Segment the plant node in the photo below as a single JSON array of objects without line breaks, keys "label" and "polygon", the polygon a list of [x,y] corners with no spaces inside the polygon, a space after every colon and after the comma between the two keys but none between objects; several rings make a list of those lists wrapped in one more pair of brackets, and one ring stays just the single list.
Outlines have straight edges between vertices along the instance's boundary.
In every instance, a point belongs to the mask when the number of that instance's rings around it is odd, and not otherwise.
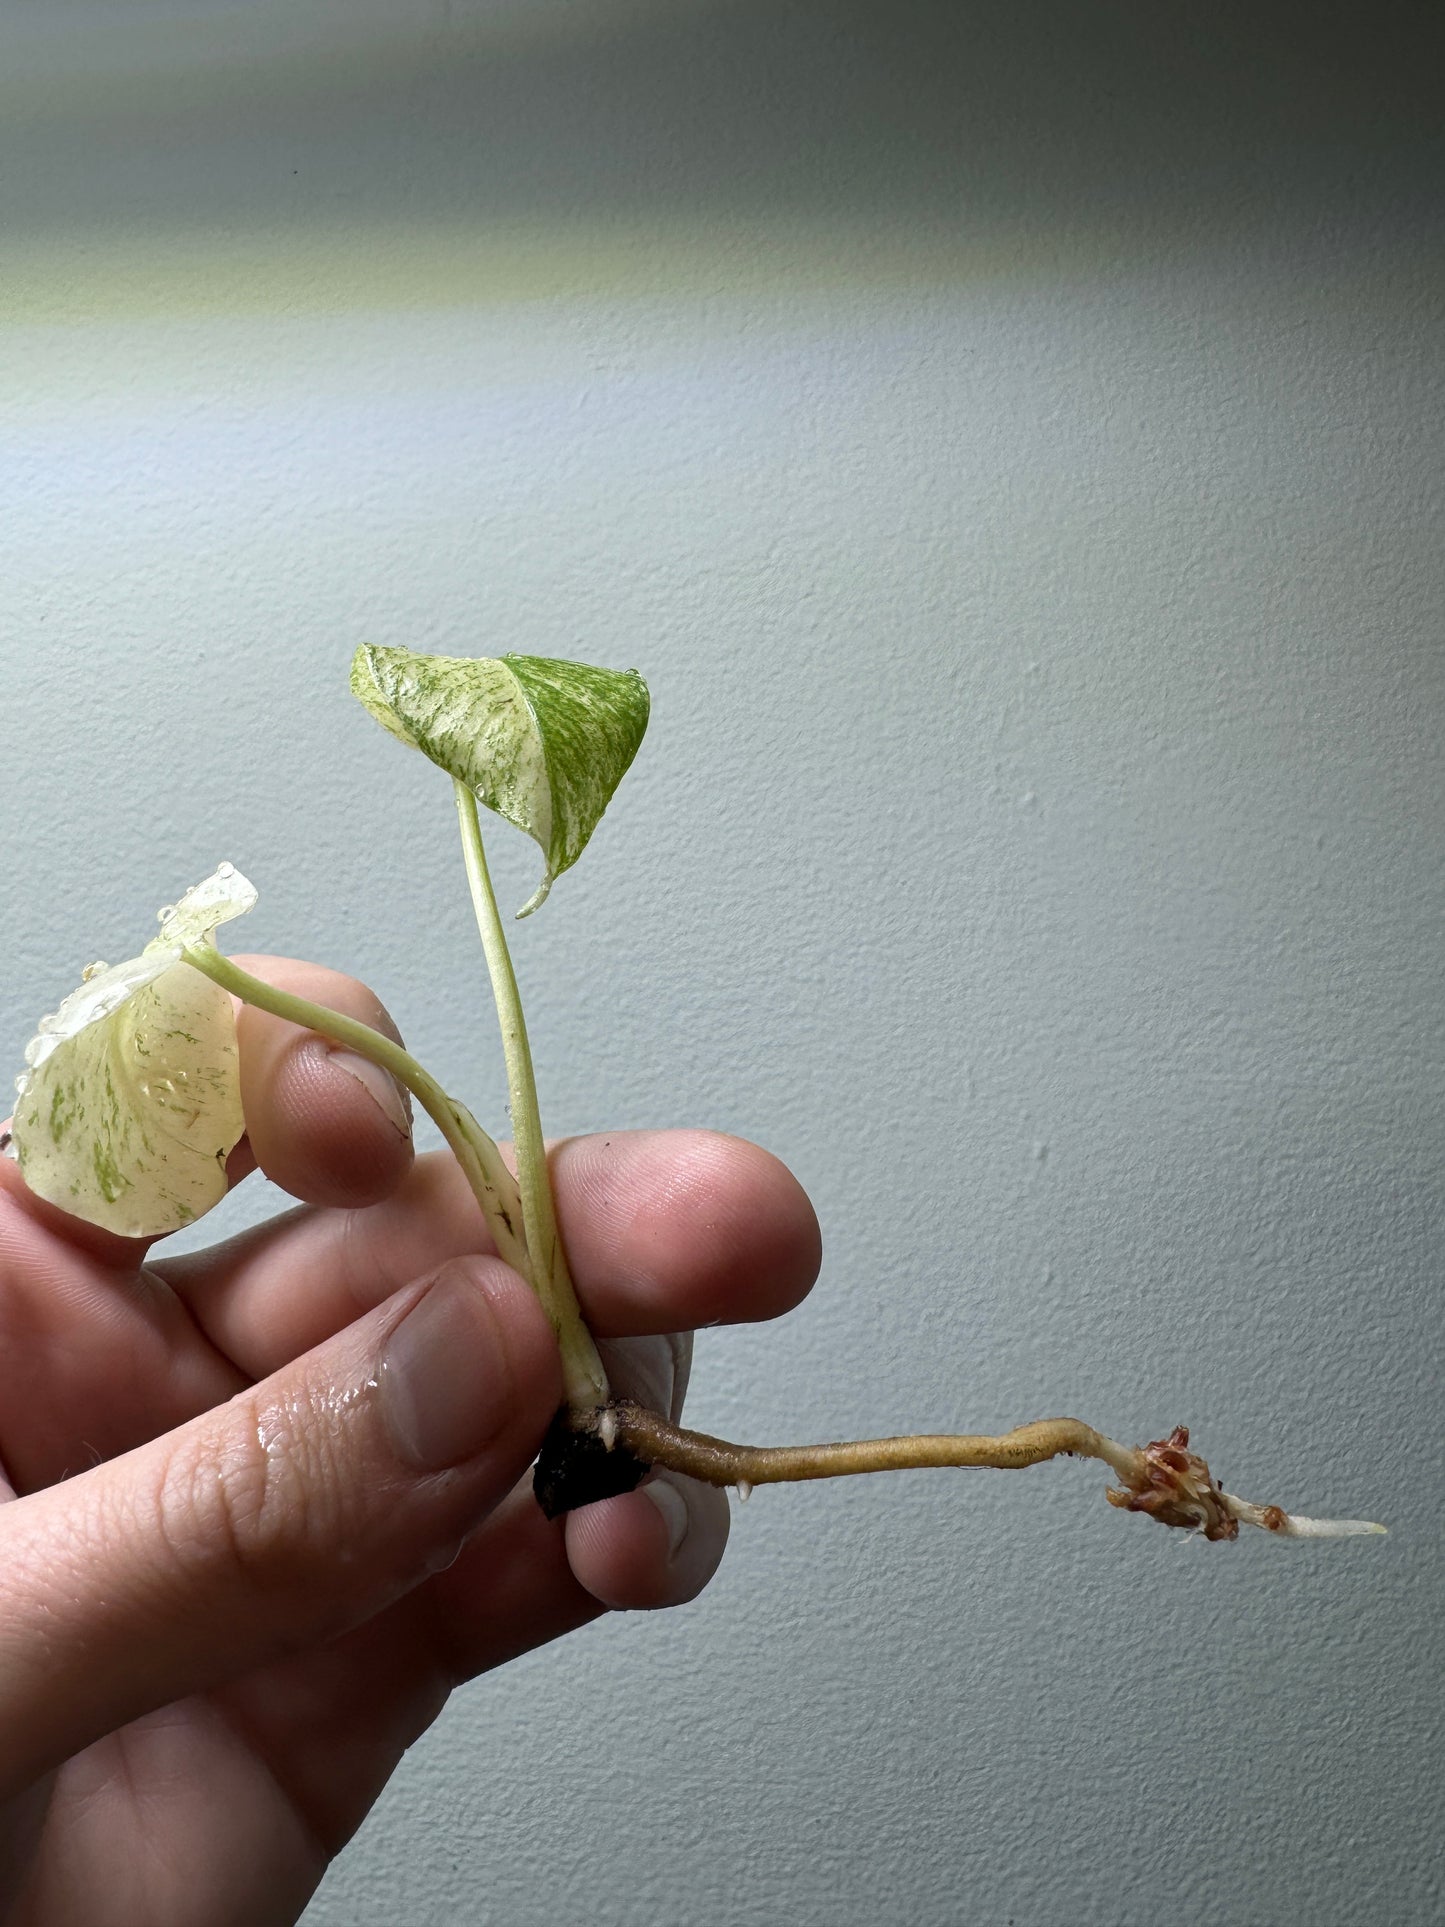
[{"label": "plant node", "polygon": [[1111,1505],[1144,1513],[1164,1524],[1196,1531],[1209,1540],[1233,1540],[1238,1536],[1239,1520],[1230,1509],[1227,1498],[1202,1457],[1188,1450],[1189,1428],[1175,1427],[1166,1439],[1154,1441],[1138,1450],[1139,1473],[1124,1486],[1108,1488],[1106,1495]]},{"label": "plant node", "polygon": [[554,1519],[573,1509],[635,1490],[650,1468],[650,1463],[619,1437],[613,1403],[580,1413],[565,1403],[556,1413],[543,1440],[533,1474],[534,1494],[546,1518]]}]

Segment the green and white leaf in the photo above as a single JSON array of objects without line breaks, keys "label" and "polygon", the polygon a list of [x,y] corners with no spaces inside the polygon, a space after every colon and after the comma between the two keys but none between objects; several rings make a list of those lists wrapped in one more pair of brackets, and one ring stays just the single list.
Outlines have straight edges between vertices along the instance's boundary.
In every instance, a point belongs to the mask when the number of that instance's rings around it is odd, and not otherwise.
[{"label": "green and white leaf", "polygon": [[481,803],[537,841],[547,862],[542,884],[518,915],[526,916],[544,900],[555,878],[577,861],[641,743],[650,711],[647,686],[637,671],[616,672],[570,661],[514,655],[491,659],[461,659],[426,655],[399,648],[364,646],[356,651],[351,670],[351,690],[384,727],[469,787]]},{"label": "green and white leaf", "polygon": [[254,906],[256,890],[227,863],[160,915],[161,932],[138,957],[116,966],[93,965],[55,1013],[44,1018],[26,1051],[12,1131],[15,1153],[32,1192],[95,1225],[126,1236],[157,1236],[189,1224],[226,1193],[225,1161],[244,1131],[233,1007],[230,995],[181,959],[185,946],[209,943],[215,927]]}]

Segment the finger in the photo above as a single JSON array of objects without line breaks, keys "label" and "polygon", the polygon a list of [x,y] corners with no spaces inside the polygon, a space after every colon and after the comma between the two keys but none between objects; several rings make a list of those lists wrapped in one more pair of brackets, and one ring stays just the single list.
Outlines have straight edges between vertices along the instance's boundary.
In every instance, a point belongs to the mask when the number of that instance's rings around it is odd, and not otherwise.
[{"label": "finger", "polygon": [[549,1329],[529,1290],[495,1259],[457,1260],[267,1381],[161,1439],[71,1480],[0,1507],[0,1799],[109,1730],[158,1706],[348,1629],[438,1570],[521,1476],[560,1397],[560,1369]]},{"label": "finger", "polygon": [[[666,1469],[657,1469],[638,1490],[565,1514],[564,1532],[568,1562],[577,1581],[592,1598],[615,1610],[655,1609],[683,1604],[702,1591],[722,1560],[730,1527],[726,1493]],[[692,1336],[688,1333],[611,1342],[601,1348],[613,1391],[680,1421],[691,1364]]]},{"label": "finger", "polygon": [[[653,1609],[681,1604],[697,1595],[716,1570],[727,1542],[729,1517],[726,1494],[664,1470],[651,1476],[640,1490],[548,1522],[535,1503],[528,1482],[480,1529],[454,1566],[430,1583],[439,1660],[455,1684],[578,1628],[605,1610]],[[680,1419],[691,1353],[689,1334],[608,1342],[601,1347],[613,1389]]]},{"label": "finger", "polygon": [[[385,1197],[397,1186],[412,1161],[410,1096],[378,1066],[316,1034],[247,1004],[237,1012],[242,1104],[247,1124],[245,1150],[267,1176],[294,1196],[319,1205],[354,1206]],[[235,960],[269,984],[361,1021],[399,1043],[397,1028],[373,992],[355,980],[316,964],[269,957],[246,957]]]},{"label": "finger", "polygon": [[567,1560],[580,1586],[603,1605],[616,1610],[658,1609],[683,1604],[699,1595],[721,1563],[729,1531],[729,1503],[724,1491],[664,1470],[633,1492],[586,1507],[565,1517]]},{"label": "finger", "polygon": [[[558,1521],[545,1520],[527,1483],[516,1491],[468,1543],[455,1564],[428,1583],[432,1648],[449,1681],[457,1685],[571,1633],[609,1610],[645,1610],[681,1604],[695,1596],[715,1568],[727,1537],[727,1495],[704,1487],[703,1516],[696,1520],[697,1539],[676,1558],[671,1553],[671,1528],[660,1512],[649,1518],[648,1486],[622,1500],[610,1500]],[[580,1566],[608,1597],[591,1591],[574,1569],[573,1555],[580,1553]]]},{"label": "finger", "polygon": [[[817,1274],[821,1248],[817,1221],[806,1195],[783,1164],[755,1145],[713,1132],[628,1132],[563,1141],[550,1157],[559,1221],[585,1314],[600,1336],[632,1335],[775,1317],[803,1298]],[[294,1213],[206,1253],[156,1267],[185,1298],[194,1316],[219,1348],[252,1376],[261,1376],[341,1327],[423,1268],[486,1245],[478,1208],[449,1153],[420,1158],[386,1201],[361,1213]]]},{"label": "finger", "polygon": [[566,1141],[557,1150],[559,1221],[584,1292],[589,1321],[601,1337],[620,1337],[774,1318],[800,1302],[818,1276],[822,1238],[810,1200],[782,1161],[746,1140],[709,1131],[595,1135]]},{"label": "finger", "polygon": [[[108,1264],[53,1229],[8,1189],[0,1198],[0,1450],[15,1488],[23,1494],[76,1474],[185,1422],[243,1389],[247,1380],[198,1332],[187,1310],[159,1278],[134,1263]],[[0,1174],[14,1169],[0,1160]]]}]

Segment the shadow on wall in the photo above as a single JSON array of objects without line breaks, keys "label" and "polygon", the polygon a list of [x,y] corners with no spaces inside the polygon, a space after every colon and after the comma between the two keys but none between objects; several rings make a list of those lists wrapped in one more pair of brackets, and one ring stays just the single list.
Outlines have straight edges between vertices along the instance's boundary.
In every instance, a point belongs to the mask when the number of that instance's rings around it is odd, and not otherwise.
[{"label": "shadow on wall", "polygon": [[[1245,1],[1189,11],[1144,0],[984,1],[701,0],[662,7],[656,0],[417,0],[227,4],[85,6],[59,1],[12,35],[0,87],[0,220],[21,269],[56,250],[104,264],[107,249],[339,246],[363,257],[368,233],[410,236],[425,292],[478,237],[570,237],[569,245],[648,248],[647,281],[667,284],[670,256],[720,249],[745,280],[751,243],[779,251],[762,273],[787,266],[790,236],[840,234],[882,248],[1032,247],[1077,238],[1127,247],[1265,226],[1282,212],[1410,225],[1440,219],[1443,144],[1429,8],[1260,8]],[[425,236],[442,237],[437,260],[425,266]]]}]

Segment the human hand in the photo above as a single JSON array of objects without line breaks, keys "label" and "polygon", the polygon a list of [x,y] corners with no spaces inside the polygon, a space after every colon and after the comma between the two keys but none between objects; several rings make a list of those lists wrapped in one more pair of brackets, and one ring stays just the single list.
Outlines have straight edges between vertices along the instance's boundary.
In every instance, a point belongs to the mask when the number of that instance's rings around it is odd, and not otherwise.
[{"label": "human hand", "polygon": [[[562,1391],[553,1337],[529,1289],[492,1255],[472,1197],[447,1153],[414,1160],[397,1093],[368,1066],[251,1007],[237,1024],[248,1132],[228,1166],[233,1182],[257,1165],[306,1205],[206,1252],[152,1262],[149,1244],[100,1232],[31,1197],[15,1164],[0,1159],[0,1921],[31,1927],[211,1927],[293,1921],[409,1745],[435,1719],[454,1685],[614,1608],[662,1607],[692,1598],[716,1569],[728,1531],[725,1495],[674,1475],[549,1524],[532,1501],[527,1469]],[[804,1295],[818,1268],[818,1227],[803,1192],[782,1166],[755,1146],[703,1133],[645,1133],[564,1142],[552,1158],[559,1218],[582,1303],[618,1390],[678,1415],[695,1324],[774,1317]],[[313,965],[248,958],[247,967],[292,991],[391,1029],[363,986]]]}]

